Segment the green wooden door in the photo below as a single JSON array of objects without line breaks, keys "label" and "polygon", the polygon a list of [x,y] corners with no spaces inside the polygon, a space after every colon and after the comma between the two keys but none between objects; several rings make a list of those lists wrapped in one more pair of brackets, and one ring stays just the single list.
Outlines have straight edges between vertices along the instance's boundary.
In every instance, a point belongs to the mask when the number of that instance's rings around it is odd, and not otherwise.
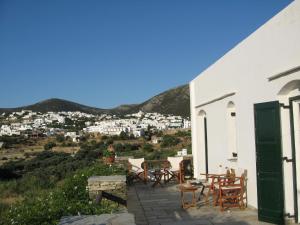
[{"label": "green wooden door", "polygon": [[280,110],[279,103],[277,102],[267,102],[267,103],[254,104],[255,114],[256,158],[257,174],[258,209],[258,216],[259,220],[277,224],[284,224],[283,213],[284,206],[283,191],[282,157],[281,144]]}]

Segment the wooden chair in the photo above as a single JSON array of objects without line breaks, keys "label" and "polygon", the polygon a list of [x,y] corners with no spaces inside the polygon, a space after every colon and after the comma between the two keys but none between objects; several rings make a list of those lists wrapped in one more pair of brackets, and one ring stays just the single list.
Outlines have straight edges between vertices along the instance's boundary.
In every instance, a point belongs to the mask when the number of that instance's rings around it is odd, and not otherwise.
[{"label": "wooden chair", "polygon": [[203,183],[205,189],[209,189],[208,190],[205,196],[205,203],[208,204],[209,202],[209,197],[212,196],[213,200],[213,205],[217,205],[218,199],[218,193],[219,180],[221,177],[225,177],[229,175],[230,172],[227,167],[223,168],[222,166],[219,166],[218,171],[218,173],[212,174],[214,173],[208,174],[199,174],[205,176],[205,181],[201,183]]},{"label": "wooden chair", "polygon": [[217,204],[218,194],[218,185],[220,177],[227,175],[225,174],[205,174],[206,176],[206,182],[202,182],[206,190],[207,188],[208,190],[205,196],[205,203],[208,204],[209,202],[209,197],[211,196],[213,199],[213,205],[215,205]]},{"label": "wooden chair", "polygon": [[183,183],[184,181],[184,174],[183,161],[183,157],[168,157],[168,159],[167,159],[170,164],[170,166],[169,168],[165,168],[165,172],[166,176],[165,181],[166,183],[170,181],[175,179],[176,180],[180,183]]},{"label": "wooden chair", "polygon": [[128,172],[129,170],[129,175],[132,179],[133,180],[139,180],[145,183],[146,185],[147,181],[147,165],[145,162],[144,158],[139,158],[137,159],[128,159],[129,165]]},{"label": "wooden chair", "polygon": [[245,183],[246,177],[245,179],[245,174],[244,172],[241,176],[221,177],[219,178],[218,193],[218,201],[220,208],[221,212],[222,210],[223,212],[224,208],[237,207],[244,209],[246,205],[245,204],[245,197],[246,199],[245,192],[246,188],[245,187]]},{"label": "wooden chair", "polygon": [[243,189],[243,194],[242,199],[244,203],[245,207],[247,207],[247,181],[248,179],[247,174],[247,170],[240,168],[239,167],[236,171],[236,176],[241,177],[243,177],[244,181],[243,179],[244,184]]}]

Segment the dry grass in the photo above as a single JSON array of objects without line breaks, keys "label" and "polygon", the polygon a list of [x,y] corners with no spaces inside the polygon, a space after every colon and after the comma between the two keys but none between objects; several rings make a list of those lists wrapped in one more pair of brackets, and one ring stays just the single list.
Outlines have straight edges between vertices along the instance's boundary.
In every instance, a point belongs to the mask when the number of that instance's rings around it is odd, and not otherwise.
[{"label": "dry grass", "polygon": [[58,147],[54,147],[52,150],[52,151],[57,152],[62,152],[72,154],[77,153],[75,152],[79,151],[80,147],[76,146],[77,147],[66,147],[56,146]]},{"label": "dry grass", "polygon": [[8,196],[10,197],[0,198],[0,203],[7,205],[11,205],[16,203],[22,201],[24,198],[20,196]]}]

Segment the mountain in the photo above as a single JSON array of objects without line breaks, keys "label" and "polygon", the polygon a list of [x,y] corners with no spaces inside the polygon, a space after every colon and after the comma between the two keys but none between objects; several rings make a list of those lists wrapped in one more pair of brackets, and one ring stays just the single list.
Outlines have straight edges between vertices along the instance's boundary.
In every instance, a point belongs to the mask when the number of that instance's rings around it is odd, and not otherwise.
[{"label": "mountain", "polygon": [[144,111],[145,112],[158,112],[164,114],[171,114],[185,116],[185,117],[190,116],[190,100],[189,85],[184,85],[179,87],[171,89],[153,97],[140,105],[140,110]]},{"label": "mountain", "polygon": [[21,107],[13,108],[0,108],[0,113],[7,112],[19,111],[23,110],[29,110],[41,112],[46,112],[51,111],[55,112],[62,111],[79,111],[87,113],[98,114],[105,113],[109,114],[124,115],[129,113],[133,113],[141,110],[145,112],[156,112],[166,114],[180,115],[185,117],[190,116],[190,108],[189,85],[182,85],[159,94],[140,104],[125,105],[121,105],[115,108],[109,109],[103,109],[92,107],[87,106],[73,102],[65,100],[54,98],[46,100],[30,105]]},{"label": "mountain", "polygon": [[53,98],[51,98],[31,105],[14,108],[4,108],[0,109],[0,112],[9,112],[25,110],[30,110],[38,112],[47,112],[51,111],[55,112],[62,111],[78,111],[95,114],[101,113],[107,111],[105,110],[87,106],[70,101],[61,99]]}]

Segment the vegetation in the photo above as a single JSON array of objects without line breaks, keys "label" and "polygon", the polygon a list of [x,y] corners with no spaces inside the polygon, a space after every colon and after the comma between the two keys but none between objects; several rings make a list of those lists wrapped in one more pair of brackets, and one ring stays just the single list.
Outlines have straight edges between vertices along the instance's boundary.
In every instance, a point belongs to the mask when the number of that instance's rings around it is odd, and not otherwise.
[{"label": "vegetation", "polygon": [[164,135],[162,139],[162,141],[160,145],[160,146],[164,148],[165,147],[170,147],[175,146],[180,143],[180,139],[176,137],[169,135]]},{"label": "vegetation", "polygon": [[[0,225],[20,224],[24,225],[29,224],[42,224],[46,225],[55,224],[62,216],[84,214],[88,215],[92,214],[109,213],[118,210],[118,206],[112,202],[104,201],[100,205],[90,201],[86,190],[87,178],[92,175],[124,174],[124,170],[120,165],[112,164],[111,167],[103,164],[99,161],[103,156],[107,157],[111,153],[107,151],[108,146],[112,144],[117,156],[132,156],[136,158],[144,157],[148,160],[161,159],[176,155],[178,150],[185,148],[191,151],[189,131],[179,131],[174,134],[165,135],[159,131],[155,135],[163,136],[161,144],[151,144],[151,142],[142,138],[134,138],[123,134],[121,135],[112,137],[87,135],[81,139],[79,144],[74,143],[61,135],[56,136],[45,139],[41,139],[39,151],[22,150],[22,154],[27,157],[13,161],[10,156],[0,168]],[[77,146],[68,153],[62,152],[56,152],[58,148],[68,147]],[[19,142],[18,146],[23,146],[20,144],[31,140],[20,140],[12,137],[12,145],[16,145],[13,141]],[[44,145],[46,149],[50,149],[56,145],[57,147],[52,151],[41,151]],[[148,134],[150,136],[154,134],[149,129]],[[5,152],[15,151],[14,149],[4,150]]]},{"label": "vegetation", "polygon": [[92,150],[80,149],[73,158],[70,154],[48,151],[44,151],[38,154],[34,159],[28,160],[11,161],[0,167],[0,195],[0,199],[15,199],[14,203],[11,207],[4,201],[0,201],[0,218],[4,218],[0,223],[1,225],[18,224],[56,224],[61,217],[66,215],[91,214],[109,213],[118,209],[117,205],[107,201],[103,201],[102,205],[97,205],[89,200],[88,194],[86,188],[87,182],[87,178],[92,175],[124,174],[124,170],[121,167],[115,166],[110,167],[97,162],[102,150],[107,146],[103,143],[89,143],[100,147]]},{"label": "vegetation", "polygon": [[18,136],[12,135],[14,136],[0,136],[0,142],[4,142],[4,146],[3,144],[2,148],[6,148],[7,149],[12,147],[17,144],[27,144],[31,142],[28,138],[22,136]]},{"label": "vegetation", "polygon": [[154,150],[153,146],[151,144],[147,143],[145,145],[144,143],[143,150],[143,151],[148,152],[153,152]]},{"label": "vegetation", "polygon": [[103,156],[106,157],[112,157],[116,154],[112,151],[110,151],[106,149],[106,150],[103,151]]},{"label": "vegetation", "polygon": [[44,145],[44,150],[50,150],[57,145],[56,144],[55,142],[49,142]]},{"label": "vegetation", "polygon": [[119,140],[135,140],[138,138],[135,138],[133,134],[127,134],[127,133],[123,131],[119,134],[121,135],[117,135],[109,136],[109,137],[105,135],[102,136],[102,140],[118,141]]},{"label": "vegetation", "polygon": [[2,225],[16,224],[25,225],[56,224],[62,216],[73,215],[87,215],[107,213],[111,213],[118,210],[118,204],[103,200],[100,205],[95,203],[89,199],[88,191],[86,189],[88,176],[97,175],[124,174],[123,170],[115,166],[110,167],[98,163],[94,165],[78,171],[71,176],[65,179],[62,185],[58,185],[54,188],[50,190],[44,190],[35,193],[34,198],[29,195],[25,195],[24,200],[10,207],[9,210],[4,210],[0,215],[3,219],[0,223]]},{"label": "vegetation", "polygon": [[191,130],[184,131],[180,130],[176,132],[175,135],[175,136],[180,137],[191,137]]},{"label": "vegetation", "polygon": [[64,135],[56,135],[56,141],[61,143],[65,141],[65,139]]}]

